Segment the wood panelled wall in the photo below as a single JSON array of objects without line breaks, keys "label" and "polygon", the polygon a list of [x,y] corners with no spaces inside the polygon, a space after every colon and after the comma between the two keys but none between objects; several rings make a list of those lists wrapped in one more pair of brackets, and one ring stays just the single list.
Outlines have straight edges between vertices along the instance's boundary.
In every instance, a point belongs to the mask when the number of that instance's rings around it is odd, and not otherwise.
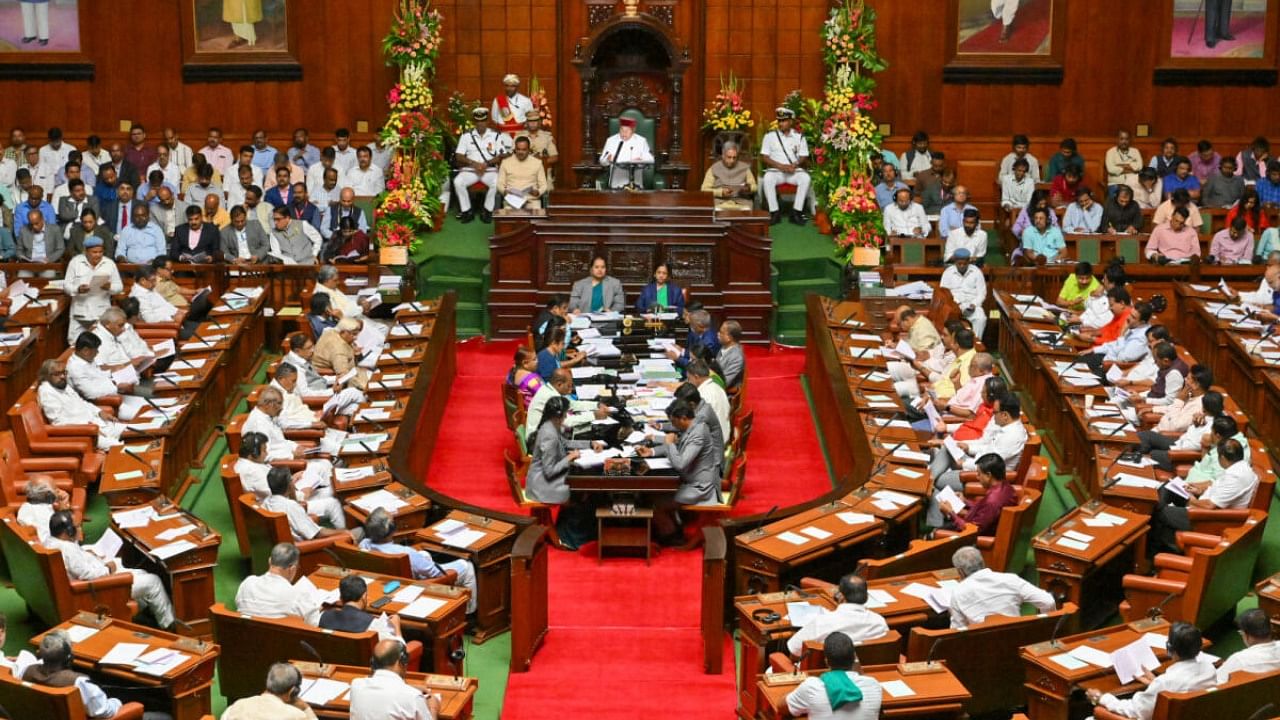
[{"label": "wood panelled wall", "polygon": [[[870,0],[879,12],[881,48],[892,67],[880,76],[881,122],[892,123],[896,150],[917,127],[955,141],[967,137],[1003,137],[1018,131],[1041,137],[1109,138],[1119,128],[1148,123],[1154,136],[1175,135],[1192,142],[1201,137],[1246,137],[1260,132],[1279,136],[1280,94],[1276,88],[1156,87],[1150,82],[1157,55],[1152,2],[1072,0],[1066,9],[1069,42],[1062,85],[942,84],[947,42],[942,1]],[[75,135],[91,131],[115,135],[119,119],[142,121],[155,131],[165,125],[178,126],[194,146],[208,125],[218,124],[235,137],[262,125],[277,139],[294,126],[307,125],[322,139],[335,127],[365,120],[375,130],[385,115],[384,97],[395,75],[382,61],[380,44],[394,0],[306,0],[302,27],[298,28],[298,55],[305,72],[301,82],[182,83],[178,0],[134,0],[129,3],[81,2],[85,30],[94,34],[95,83],[0,81],[0,96],[6,99],[0,123],[40,129],[56,123]],[[677,27],[693,58],[685,88],[686,159],[699,171],[698,113],[730,70],[746,80],[750,107],[766,119],[779,98],[798,86],[808,95],[821,92],[823,73],[818,32],[827,10],[826,0],[680,0]],[[492,99],[503,73],[537,74],[549,91],[557,120],[557,136],[578,118],[577,76],[569,61],[575,41],[585,35],[583,0],[438,0],[446,19],[445,51],[440,64],[441,95],[458,88],[472,98]],[[577,161],[577,146],[561,144],[562,158]]]}]

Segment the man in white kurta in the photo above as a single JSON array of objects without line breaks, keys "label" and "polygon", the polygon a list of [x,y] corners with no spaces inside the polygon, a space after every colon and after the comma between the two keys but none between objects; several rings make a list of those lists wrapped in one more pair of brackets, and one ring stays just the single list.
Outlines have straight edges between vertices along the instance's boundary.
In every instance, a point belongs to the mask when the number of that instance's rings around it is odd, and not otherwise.
[{"label": "man in white kurta", "polygon": [[93,580],[117,573],[128,573],[132,575],[131,598],[139,603],[140,607],[150,612],[162,629],[169,629],[174,623],[174,611],[170,600],[159,577],[143,570],[125,568],[118,558],[101,558],[80,545],[81,533],[68,510],[54,514],[50,521],[50,535],[43,543],[45,547],[59,551],[70,579],[78,581]]},{"label": "man in white kurta", "polygon": [[90,401],[95,401],[103,397],[131,392],[134,384],[119,385],[110,373],[95,364],[101,342],[97,335],[87,331],[77,338],[73,353],[68,359],[66,365],[69,383],[81,396]]},{"label": "man in white kurta", "polygon": [[95,362],[98,366],[111,370],[119,369],[126,365],[132,364],[139,366],[154,359],[155,354],[148,345],[125,319],[123,311],[115,307],[111,307],[103,313],[94,332],[102,342]]},{"label": "man in white kurta", "polygon": [[279,417],[279,422],[284,429],[323,428],[319,412],[311,409],[306,403],[300,391],[299,375],[295,367],[286,363],[280,363],[269,386],[280,391],[284,400],[284,405]]},{"label": "man in white kurta", "polygon": [[762,189],[771,218],[771,224],[778,224],[781,220],[777,189],[780,184],[790,184],[796,187],[791,216],[792,223],[801,225],[805,223],[804,214],[811,179],[806,169],[809,159],[809,149],[804,136],[792,128],[795,116],[794,111],[785,107],[778,107],[775,112],[777,128],[765,134],[760,149],[761,159],[766,166],[761,183]]},{"label": "man in white kurta", "polygon": [[144,323],[164,323],[174,321],[179,312],[175,306],[155,291],[156,279],[153,269],[147,268],[150,272],[141,272],[136,278],[129,295],[139,301],[140,317]]},{"label": "man in white kurta", "polygon": [[949,290],[966,319],[970,321],[975,337],[982,338],[987,320],[987,316],[984,307],[987,295],[987,288],[982,270],[973,265],[970,251],[963,247],[956,250],[952,256],[952,264],[945,269],[939,285]]},{"label": "man in white kurta", "polygon": [[25,486],[25,501],[18,507],[17,520],[21,525],[32,528],[36,531],[38,540],[44,542],[49,536],[49,522],[56,511],[70,509],[69,498],[65,492],[59,490],[47,476],[37,476],[30,479]]},{"label": "man in white kurta", "polygon": [[383,169],[373,162],[372,152],[367,146],[357,150],[357,166],[339,177],[340,187],[352,189],[357,196],[366,197],[376,196],[385,190],[385,175]]},{"label": "man in white kurta", "polygon": [[350,692],[350,720],[434,720],[440,711],[440,701],[433,695],[429,698],[419,689],[406,683],[404,679],[407,655],[403,643],[397,639],[384,639],[375,646],[371,663],[372,676],[352,680]]},{"label": "man in white kurta", "polygon": [[60,361],[50,359],[42,364],[39,374],[40,380],[37,392],[38,402],[47,422],[53,425],[79,425],[92,424],[98,428],[97,446],[101,451],[119,444],[124,426],[116,421],[108,411],[101,410],[83,398],[70,386],[65,364]]},{"label": "man in white kurta", "polygon": [[[268,386],[261,390],[255,409],[251,410],[241,429],[242,434],[258,432],[266,436],[268,442],[267,457],[268,461],[296,459],[304,457],[306,448],[285,437],[280,417],[284,406],[284,397],[279,388]],[[318,480],[311,494],[329,498],[332,494],[330,482],[333,472],[332,462],[322,459],[310,459],[307,464],[307,475]]]},{"label": "man in white kurta", "polygon": [[64,277],[63,289],[70,297],[70,319],[68,333],[68,344],[73,344],[81,333],[92,329],[104,312],[111,307],[111,296],[123,292],[123,283],[115,262],[104,254],[103,241],[95,236],[87,234],[84,241],[85,252],[71,258]]},{"label": "man in white kurta", "polygon": [[489,111],[483,108],[475,108],[472,112],[474,127],[461,135],[456,149],[455,160],[458,171],[453,180],[453,186],[457,195],[460,213],[459,218],[462,222],[469,222],[474,218],[468,189],[477,182],[481,182],[488,188],[481,214],[482,220],[487,222],[496,205],[497,168],[501,160],[511,150],[511,137],[489,128]]},{"label": "man in white kurta", "polygon": [[641,184],[644,169],[640,167],[620,167],[619,164],[653,164],[654,157],[645,137],[635,133],[636,122],[633,118],[623,117],[619,119],[619,132],[607,139],[599,158],[601,165],[609,168],[607,176],[607,186],[612,190]]},{"label": "man in white kurta", "polygon": [[317,624],[321,610],[320,596],[293,585],[299,569],[299,550],[291,543],[281,543],[274,546],[270,554],[268,571],[262,575],[245,577],[238,589],[235,600],[236,608],[240,613],[260,618],[275,618],[296,617],[313,626]]}]

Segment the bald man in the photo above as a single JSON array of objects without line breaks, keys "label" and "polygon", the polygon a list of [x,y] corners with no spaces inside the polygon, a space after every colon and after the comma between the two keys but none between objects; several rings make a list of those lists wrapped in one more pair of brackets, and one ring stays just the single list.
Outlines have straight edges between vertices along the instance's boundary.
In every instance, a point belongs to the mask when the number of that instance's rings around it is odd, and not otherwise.
[{"label": "bald man", "polygon": [[434,694],[427,698],[420,690],[406,683],[404,677],[408,669],[409,658],[407,650],[401,640],[387,639],[376,644],[370,664],[372,675],[367,678],[357,678],[352,681],[350,693],[350,720],[435,720],[440,710],[440,696]]},{"label": "bald man", "polygon": [[338,201],[329,203],[323,210],[320,230],[326,240],[331,239],[339,230],[339,224],[344,217],[351,217],[355,220],[357,231],[369,233],[369,226],[364,209],[355,204],[355,191],[348,187],[341,190],[338,197]]}]

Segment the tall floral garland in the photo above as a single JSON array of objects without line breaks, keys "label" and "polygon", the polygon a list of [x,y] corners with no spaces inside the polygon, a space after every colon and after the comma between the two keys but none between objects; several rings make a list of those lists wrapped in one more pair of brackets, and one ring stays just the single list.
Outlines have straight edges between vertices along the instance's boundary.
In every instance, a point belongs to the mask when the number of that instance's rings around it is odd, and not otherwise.
[{"label": "tall floral garland", "polygon": [[873,96],[876,84],[872,74],[888,67],[876,49],[875,12],[864,0],[839,0],[823,27],[824,60],[827,70],[823,99],[806,99],[801,125],[809,143],[814,147],[814,165],[810,168],[816,200],[827,212],[833,228],[837,254],[849,261],[857,247],[881,247],[884,238],[883,219],[875,197],[871,158],[881,152],[882,136],[870,114],[878,106]]},{"label": "tall floral garland", "polygon": [[432,82],[441,45],[442,14],[430,7],[430,0],[398,0],[390,30],[382,44],[387,63],[400,68],[400,81],[388,92],[389,115],[378,137],[384,146],[395,146],[397,151],[386,181],[386,191],[378,196],[374,213],[376,224],[375,236],[379,247],[407,246],[411,252],[419,249],[441,210],[439,195],[448,175],[448,167],[444,152],[445,119],[438,116],[433,106]]}]

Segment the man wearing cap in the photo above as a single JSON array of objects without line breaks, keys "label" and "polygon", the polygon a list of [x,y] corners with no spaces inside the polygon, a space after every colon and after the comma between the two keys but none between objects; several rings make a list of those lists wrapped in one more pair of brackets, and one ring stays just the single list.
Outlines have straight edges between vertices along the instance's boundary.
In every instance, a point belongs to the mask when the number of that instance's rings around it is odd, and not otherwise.
[{"label": "man wearing cap", "polygon": [[726,141],[721,148],[721,158],[707,169],[701,188],[702,192],[712,192],[717,209],[750,210],[753,206],[751,198],[755,193],[757,184],[749,166],[739,161],[740,150],[736,142]]},{"label": "man wearing cap", "polygon": [[552,134],[543,128],[541,115],[539,111],[535,109],[527,112],[525,116],[525,129],[523,134],[529,138],[532,155],[540,160],[546,172],[548,191],[554,186],[554,165],[558,159],[558,151]]},{"label": "man wearing cap", "polygon": [[123,292],[122,280],[115,262],[105,255],[103,238],[91,234],[84,237],[84,252],[71,258],[65,273],[63,289],[71,298],[68,344],[73,345],[81,333],[92,329],[102,314],[111,307],[111,296]]},{"label": "man wearing cap", "polygon": [[458,199],[460,212],[457,218],[465,224],[474,219],[469,192],[470,185],[481,181],[488,189],[481,212],[482,222],[490,222],[495,203],[499,163],[511,148],[511,139],[509,135],[498,133],[489,127],[489,111],[482,108],[475,108],[472,112],[474,127],[461,135],[457,147],[455,159],[458,170],[453,182]]},{"label": "man wearing cap", "polygon": [[950,290],[964,317],[970,321],[975,338],[981,339],[986,325],[986,313],[984,308],[987,292],[985,279],[981,270],[971,266],[972,254],[968,248],[960,247],[955,250],[951,257],[952,264],[945,269],[940,281],[940,286]]},{"label": "man wearing cap", "polygon": [[790,220],[796,225],[805,225],[804,210],[811,178],[805,169],[809,160],[809,150],[804,136],[793,129],[794,111],[785,107],[778,107],[775,112],[777,128],[765,135],[760,152],[761,158],[766,167],[762,181],[762,185],[772,224],[776,225],[782,221],[777,194],[777,185],[790,184],[796,187]]},{"label": "man wearing cap", "polygon": [[[531,144],[528,136],[520,135],[515,140],[513,155],[505,158],[499,166],[497,189],[504,199],[504,206],[528,208],[534,205],[547,192],[547,181],[545,171],[540,160],[531,155]],[[511,202],[517,198],[518,205]]]},{"label": "man wearing cap", "polygon": [[636,121],[628,117],[619,117],[619,132],[608,139],[600,156],[600,163],[609,168],[608,179],[608,188],[617,189],[636,185],[635,179],[641,174],[636,168],[618,167],[617,163],[628,164],[638,164],[653,163],[654,159],[646,138],[635,133]]},{"label": "man wearing cap", "polygon": [[492,104],[491,115],[500,130],[512,136],[519,132],[526,121],[528,112],[533,111],[534,107],[530,98],[518,92],[520,78],[515,74],[507,74],[502,80],[504,87],[504,94],[497,96]]}]

